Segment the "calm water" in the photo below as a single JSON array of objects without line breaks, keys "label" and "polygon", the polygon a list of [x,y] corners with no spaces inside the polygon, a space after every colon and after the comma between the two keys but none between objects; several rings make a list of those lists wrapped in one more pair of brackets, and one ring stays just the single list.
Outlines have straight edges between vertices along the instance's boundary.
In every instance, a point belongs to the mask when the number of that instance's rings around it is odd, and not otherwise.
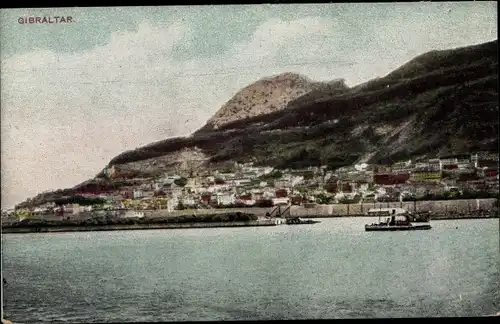
[{"label": "calm water", "polygon": [[387,317],[478,316],[500,311],[499,280],[500,255],[499,248],[499,219],[443,221],[433,221],[433,230],[406,232],[364,232],[363,225],[374,219],[351,218],[347,219],[324,219],[316,225],[243,228],[200,229],[9,235],[2,236],[4,275],[8,282],[5,291],[4,309],[6,318],[18,322],[61,321],[74,322],[224,320]]}]

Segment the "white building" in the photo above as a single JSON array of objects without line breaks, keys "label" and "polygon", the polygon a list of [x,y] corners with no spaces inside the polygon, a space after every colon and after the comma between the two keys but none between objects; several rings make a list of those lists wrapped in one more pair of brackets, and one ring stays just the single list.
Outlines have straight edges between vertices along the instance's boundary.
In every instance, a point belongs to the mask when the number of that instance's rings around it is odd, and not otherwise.
[{"label": "white building", "polygon": [[458,169],[461,170],[472,169],[473,165],[470,161],[468,162],[458,162],[457,165]]},{"label": "white building", "polygon": [[226,181],[234,179],[236,177],[235,173],[219,173],[218,175],[218,179],[219,178]]},{"label": "white building", "polygon": [[176,175],[171,175],[167,173],[166,173],[160,181],[165,184],[171,184],[176,180],[181,178],[180,176]]},{"label": "white building", "polygon": [[199,182],[196,177],[195,179],[193,176],[193,178],[189,178],[187,179],[185,187],[188,188],[193,188],[197,186],[198,184],[199,186]]},{"label": "white building", "polygon": [[143,191],[142,196],[142,198],[150,198],[154,197],[154,191],[153,191],[147,190],[149,191]]},{"label": "white building", "polygon": [[125,218],[142,218],[146,215],[145,214],[144,212],[128,210],[123,214],[124,219]]},{"label": "white building", "polygon": [[285,188],[292,187],[292,181],[288,180],[281,179],[279,180],[275,180],[274,182],[274,186],[276,187]]},{"label": "white building", "polygon": [[357,194],[353,192],[349,193],[348,193],[339,192],[334,195],[334,200],[337,202],[343,199],[353,199]]},{"label": "white building", "polygon": [[176,197],[172,197],[172,198],[167,200],[167,211],[172,212],[170,211],[174,211],[177,206],[179,202],[178,198]]},{"label": "white building", "polygon": [[187,206],[194,206],[196,202],[195,201],[193,198],[184,198],[183,200],[182,198],[182,203]]},{"label": "white building", "polygon": [[234,194],[224,194],[220,193],[216,195],[216,201],[218,205],[230,205],[235,203],[236,199]]},{"label": "white building", "polygon": [[369,166],[368,165],[367,163],[362,163],[354,165],[354,168],[358,171],[362,171],[367,170],[365,169]]},{"label": "white building", "polygon": [[64,213],[70,213],[74,215],[75,215],[79,214],[82,209],[79,204],[68,204],[63,206]]},{"label": "white building", "polygon": [[134,199],[138,199],[144,197],[144,192],[142,190],[138,189],[134,190],[133,191],[133,197]]},{"label": "white building", "polygon": [[255,200],[251,199],[249,200],[238,200],[238,202],[242,203],[248,206],[253,206],[256,202]]},{"label": "white building", "polygon": [[282,197],[284,198],[272,198],[273,205],[277,205],[286,204],[286,205],[290,204],[290,198],[286,197]]},{"label": "white building", "polygon": [[91,212],[93,210],[93,206],[91,205],[87,206],[82,206],[82,211],[85,212]]},{"label": "white building", "polygon": [[252,180],[244,178],[246,179],[235,179],[231,181],[231,184],[234,186],[241,186],[251,184],[251,181]]}]

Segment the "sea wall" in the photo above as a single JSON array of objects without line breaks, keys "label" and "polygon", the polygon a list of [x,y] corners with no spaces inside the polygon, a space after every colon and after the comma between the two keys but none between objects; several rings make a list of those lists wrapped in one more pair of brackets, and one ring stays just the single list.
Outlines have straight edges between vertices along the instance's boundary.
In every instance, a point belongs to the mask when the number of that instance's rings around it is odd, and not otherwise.
[{"label": "sea wall", "polygon": [[[420,201],[414,202],[371,203],[357,204],[340,204],[318,205],[308,208],[304,206],[291,206],[290,211],[291,215],[305,218],[326,217],[365,216],[370,208],[392,207],[404,208],[409,211],[431,211],[434,219],[444,219],[445,217],[456,218],[469,218],[466,216],[476,211],[481,210],[496,209],[495,206],[496,199],[473,199],[469,200]],[[148,210],[144,211],[145,216],[149,218],[164,218],[175,217],[185,215],[202,215],[232,213],[238,212],[254,214],[260,217],[264,217],[266,213],[273,211],[275,207],[266,208],[256,207],[248,207],[244,208],[229,208],[213,209],[179,210],[172,211],[162,210]],[[83,220],[96,215],[93,213],[86,213],[84,214],[63,216],[45,215],[40,218],[48,220],[60,220],[69,216],[72,219],[79,219]],[[3,225],[15,220],[2,220]]]},{"label": "sea wall", "polygon": [[2,228],[2,234],[25,233],[35,233],[46,232],[50,233],[55,232],[71,232],[94,231],[105,231],[128,230],[168,229],[202,228],[238,227],[272,226],[276,226],[276,223],[271,221],[248,221],[246,222],[233,222],[201,223],[168,224],[131,224],[109,225],[78,226],[44,227],[12,227]]},{"label": "sea wall", "polygon": [[[374,208],[403,208],[409,211],[430,211],[436,215],[460,214],[461,213],[469,214],[477,210],[483,210],[494,209],[496,199],[491,199],[450,200],[436,201],[397,202],[385,203],[344,204],[315,205],[309,208],[302,206],[291,206],[290,213],[292,216],[305,217],[314,217],[357,216],[366,215],[369,209]],[[178,210],[169,212],[164,210],[147,212],[148,217],[180,216],[180,215],[228,213],[233,212],[252,213],[259,216],[264,216],[266,212],[270,212],[276,207],[267,208],[249,207],[247,208],[202,209],[194,210]]]},{"label": "sea wall", "polygon": [[258,216],[264,216],[268,212],[272,212],[273,208],[248,207],[246,208],[231,208],[203,209],[181,210],[168,211],[166,210],[149,210],[145,211],[145,216],[154,218],[159,217],[175,217],[185,215],[201,215],[218,214],[233,213],[237,212],[254,214]]},{"label": "sea wall", "polygon": [[290,212],[292,216],[307,217],[331,217],[354,216],[365,216],[370,208],[403,208],[409,211],[431,211],[432,214],[442,218],[446,215],[454,215],[463,214],[467,215],[479,210],[490,210],[494,209],[496,199],[475,199],[473,200],[456,200],[434,201],[401,202],[383,203],[347,204],[317,205],[311,208],[307,208],[303,206],[292,206]]}]

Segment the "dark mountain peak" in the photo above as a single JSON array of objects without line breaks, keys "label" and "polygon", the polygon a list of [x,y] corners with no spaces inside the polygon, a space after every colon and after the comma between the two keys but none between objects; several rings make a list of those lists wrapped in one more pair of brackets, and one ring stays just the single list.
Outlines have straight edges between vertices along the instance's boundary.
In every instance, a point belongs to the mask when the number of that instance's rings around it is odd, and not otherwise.
[{"label": "dark mountain peak", "polygon": [[477,45],[469,46],[446,50],[435,50],[422,54],[411,60],[385,77],[387,79],[406,79],[429,73],[438,70],[443,70],[449,68],[455,68],[481,62],[481,60],[494,60],[493,56],[498,52],[498,47],[497,40]]}]

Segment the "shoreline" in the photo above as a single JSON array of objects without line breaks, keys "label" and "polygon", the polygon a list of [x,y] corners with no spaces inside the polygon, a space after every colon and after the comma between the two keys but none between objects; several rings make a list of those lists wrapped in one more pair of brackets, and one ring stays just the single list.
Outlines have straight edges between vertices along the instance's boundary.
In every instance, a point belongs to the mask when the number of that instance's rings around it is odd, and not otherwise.
[{"label": "shoreline", "polygon": [[74,232],[106,231],[133,230],[174,229],[201,228],[212,228],[235,227],[248,227],[271,226],[278,226],[274,223],[268,222],[251,221],[253,222],[234,222],[210,223],[168,224],[125,224],[103,225],[92,225],[70,226],[52,226],[30,227],[27,226],[23,227],[10,227],[2,228],[2,234],[13,234],[36,233]]},{"label": "shoreline", "polygon": [[[80,232],[103,231],[113,231],[144,230],[167,229],[209,228],[240,227],[278,226],[276,223],[268,221],[255,221],[237,222],[210,222],[180,223],[166,223],[160,224],[156,223],[148,224],[123,224],[101,225],[57,226],[48,226],[32,227],[28,226],[6,227],[1,229],[2,234],[17,234],[40,233],[61,233]],[[498,219],[499,215],[491,216],[478,216],[465,215],[461,216],[450,216],[434,217],[429,221],[450,220],[483,219]],[[369,217],[365,215],[331,215],[327,216],[323,215],[314,216],[314,215],[299,217],[305,219],[318,218],[322,219],[333,218],[352,218]]]}]

